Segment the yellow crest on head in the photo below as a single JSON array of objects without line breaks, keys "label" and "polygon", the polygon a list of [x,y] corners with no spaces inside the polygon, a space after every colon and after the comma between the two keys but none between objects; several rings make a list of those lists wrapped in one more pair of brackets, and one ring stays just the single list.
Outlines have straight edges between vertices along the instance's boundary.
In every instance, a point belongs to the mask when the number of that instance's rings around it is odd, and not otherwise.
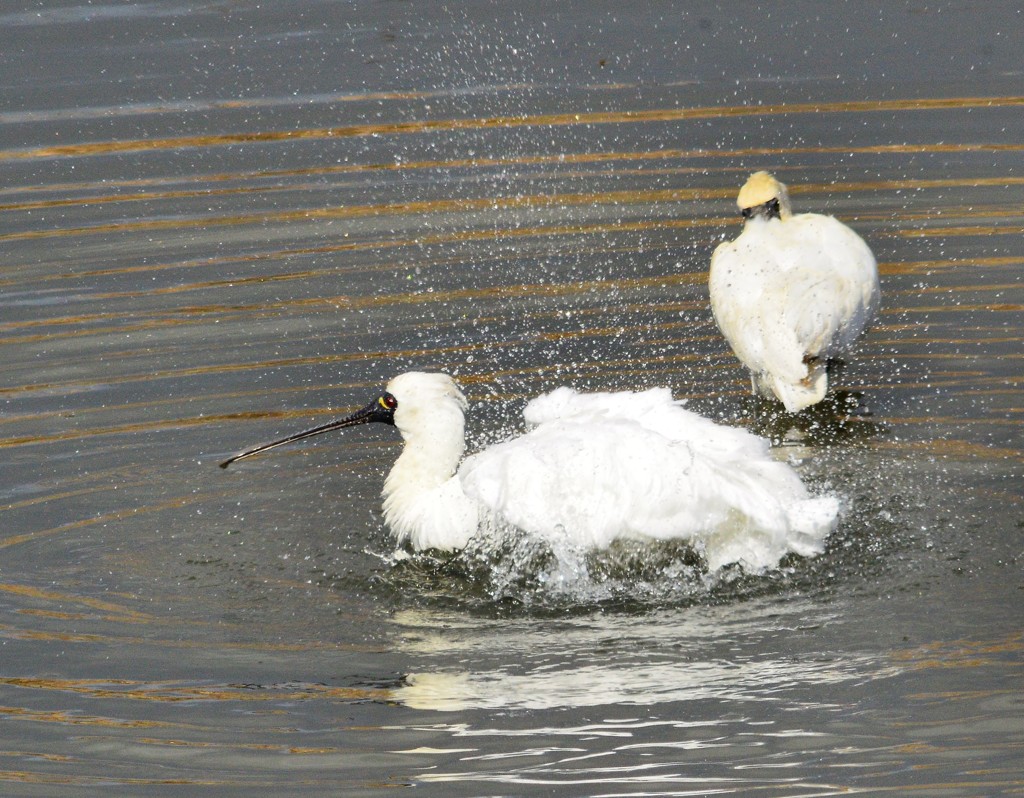
[{"label": "yellow crest on head", "polygon": [[781,203],[787,196],[786,187],[767,171],[760,171],[753,174],[746,182],[740,190],[737,199],[737,204],[740,210],[756,207],[777,198]]}]

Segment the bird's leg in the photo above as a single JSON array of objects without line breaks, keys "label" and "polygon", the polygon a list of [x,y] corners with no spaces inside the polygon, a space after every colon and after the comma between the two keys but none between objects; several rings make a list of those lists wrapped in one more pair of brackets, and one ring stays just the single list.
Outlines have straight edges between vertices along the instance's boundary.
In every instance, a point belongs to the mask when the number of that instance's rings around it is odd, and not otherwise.
[{"label": "bird's leg", "polygon": [[845,366],[845,361],[837,358],[831,358],[827,360],[826,369],[830,383],[832,382],[840,376]]},{"label": "bird's leg", "polygon": [[820,361],[820,357],[816,355],[805,354],[802,360],[803,364],[807,367],[807,375],[801,380],[801,384],[807,388],[811,388],[812,380],[813,366]]}]

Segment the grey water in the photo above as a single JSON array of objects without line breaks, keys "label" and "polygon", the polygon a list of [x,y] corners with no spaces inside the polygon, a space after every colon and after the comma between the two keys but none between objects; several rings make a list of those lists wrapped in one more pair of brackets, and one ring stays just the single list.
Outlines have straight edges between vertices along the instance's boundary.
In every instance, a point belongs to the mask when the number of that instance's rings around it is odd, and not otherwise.
[{"label": "grey water", "polygon": [[[1023,14],[1015,3],[748,3],[320,2],[13,2],[0,9],[0,792],[14,796],[375,795],[403,788],[443,796],[1017,795],[1024,789],[1022,320],[1024,247]],[[562,384],[597,390],[667,386],[702,414],[765,434],[815,490],[840,496],[844,513],[822,556],[788,559],[766,574],[707,574],[684,547],[633,545],[590,557],[568,583],[552,584],[541,555],[513,547],[497,555],[399,555],[379,513],[382,478],[399,449],[394,430],[355,429],[220,470],[216,463],[235,451],[329,419],[371,399],[391,375],[414,368],[452,372],[469,394],[472,449],[519,431],[524,400]],[[835,214],[865,237],[880,261],[883,309],[826,405],[793,418],[758,402],[711,318],[705,277],[712,249],[740,230],[733,197],[748,173],[764,167],[789,184],[795,209]]]}]

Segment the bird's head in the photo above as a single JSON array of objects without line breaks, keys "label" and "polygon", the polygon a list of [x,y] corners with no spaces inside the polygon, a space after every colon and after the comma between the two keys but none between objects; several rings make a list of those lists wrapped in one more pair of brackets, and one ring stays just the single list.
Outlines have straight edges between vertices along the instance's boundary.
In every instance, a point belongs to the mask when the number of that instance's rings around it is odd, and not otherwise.
[{"label": "bird's head", "polygon": [[761,218],[774,218],[785,219],[790,217],[792,213],[787,187],[767,171],[758,171],[749,178],[740,190],[737,199],[737,204],[744,219]]},{"label": "bird's head", "polygon": [[397,376],[388,383],[386,391],[396,402],[393,412],[393,423],[407,441],[416,435],[452,431],[461,439],[463,434],[464,414],[468,406],[467,399],[453,378],[444,373],[408,372]]},{"label": "bird's head", "polygon": [[238,460],[290,443],[333,430],[370,423],[382,423],[396,426],[407,441],[415,437],[462,438],[467,400],[453,379],[446,374],[417,372],[408,372],[392,379],[382,393],[366,406],[342,418],[242,452],[220,463],[223,469]]}]

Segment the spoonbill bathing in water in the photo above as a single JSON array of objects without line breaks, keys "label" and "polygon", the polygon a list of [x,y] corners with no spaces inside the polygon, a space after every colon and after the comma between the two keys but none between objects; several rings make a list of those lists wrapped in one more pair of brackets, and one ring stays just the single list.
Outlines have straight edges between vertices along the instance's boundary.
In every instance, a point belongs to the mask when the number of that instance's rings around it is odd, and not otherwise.
[{"label": "spoonbill bathing in water", "polygon": [[331,430],[372,422],[396,425],[404,440],[404,449],[384,482],[384,519],[400,542],[416,549],[462,550],[473,537],[512,527],[551,544],[602,550],[617,539],[685,539],[702,552],[711,571],[734,562],[756,572],[775,565],[787,551],[809,556],[819,553],[837,518],[837,499],[810,496],[793,468],[773,458],[766,441],[746,431],[717,424],[681,407],[664,387],[640,392],[580,393],[564,386],[529,402],[524,413],[530,432],[487,448],[463,460],[466,399],[456,382],[446,374],[411,372],[395,377],[376,400],[349,416],[243,452],[221,463],[222,467],[268,449]]},{"label": "spoonbill bathing in water", "polygon": [[751,371],[753,391],[780,400],[788,412],[797,412],[824,399],[828,386],[827,364],[847,353],[873,317],[879,302],[879,286],[876,260],[866,243],[851,229],[831,216],[809,213],[793,215],[786,186],[763,170],[752,175],[739,192],[737,203],[746,222],[740,236],[717,247],[711,259],[709,285],[712,309],[718,325],[739,360]]}]

